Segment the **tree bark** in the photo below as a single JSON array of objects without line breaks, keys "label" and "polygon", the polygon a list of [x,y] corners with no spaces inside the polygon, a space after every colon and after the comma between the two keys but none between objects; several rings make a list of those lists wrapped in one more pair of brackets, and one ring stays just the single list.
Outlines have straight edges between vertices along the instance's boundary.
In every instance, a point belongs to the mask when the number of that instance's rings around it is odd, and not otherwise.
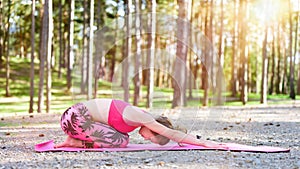
[{"label": "tree bark", "polygon": [[150,10],[151,9],[150,13],[149,24],[149,28],[148,28],[150,33],[148,35],[148,45],[147,50],[148,48],[147,59],[148,68],[147,75],[148,75],[147,82],[147,87],[148,85],[147,92],[147,102],[146,106],[149,108],[152,108],[153,106],[153,101],[154,83],[154,67],[155,49],[155,41],[156,23],[156,0],[148,0],[149,6]]},{"label": "tree bark", "polygon": [[46,43],[47,47],[46,56],[47,54],[46,69],[47,73],[46,84],[46,112],[48,113],[50,112],[51,98],[51,89],[52,85],[51,70],[51,62],[52,54],[51,56],[52,50],[52,32],[53,28],[52,13],[52,0],[49,0],[45,2],[45,4],[47,7],[48,16],[47,25],[48,23],[47,35],[48,35]]},{"label": "tree bark", "polygon": [[220,22],[221,26],[220,24],[219,42],[219,47],[218,51],[219,57],[218,56],[219,62],[219,66],[216,73],[217,73],[217,80],[216,78],[217,85],[216,83],[217,91],[217,105],[221,105],[222,103],[222,99],[223,83],[223,74],[222,70],[224,61],[224,41],[223,32],[224,22],[223,24],[224,16],[224,4],[223,0],[221,0],[221,7]]},{"label": "tree bark", "polygon": [[68,39],[68,57],[67,62],[68,60],[67,69],[67,87],[68,91],[70,91],[72,86],[72,70],[74,59],[74,50],[73,52],[74,44],[74,16],[75,4],[75,0],[69,0],[69,19],[68,24],[69,22]]},{"label": "tree bark", "polygon": [[[299,22],[299,10],[296,14],[296,21],[295,25],[296,25],[295,35],[294,50],[294,62],[295,64],[295,59],[297,54],[298,40],[298,38],[299,34],[298,36]],[[300,95],[300,67],[299,65],[298,71],[297,86],[297,94]],[[300,2],[298,0],[298,6]]]},{"label": "tree bark", "polygon": [[126,9],[125,23],[126,25],[126,44],[125,48],[126,52],[125,51],[125,56],[123,56],[122,68],[123,72],[122,81],[122,86],[124,90],[124,101],[128,102],[130,94],[129,93],[129,84],[128,79],[129,71],[128,73],[129,63],[129,56],[131,56],[131,50],[132,42],[130,30],[131,30],[132,20],[132,14],[131,16],[132,10],[131,6],[132,4],[132,0],[127,0]]},{"label": "tree bark", "polygon": [[94,16],[94,0],[90,0],[90,16],[89,29],[90,27],[89,34],[89,48],[88,65],[88,76],[87,85],[87,98],[88,100],[92,98],[92,83],[93,77],[92,79],[93,63],[93,43],[94,37],[93,39],[94,34],[93,32]]},{"label": "tree bark", "polygon": [[240,19],[240,30],[241,28],[240,37],[240,51],[241,71],[241,100],[244,105],[248,102],[248,56],[247,37],[247,28],[248,10],[248,2],[243,0],[240,0],[240,12],[241,10]]},{"label": "tree bark", "polygon": [[272,61],[271,74],[270,84],[269,93],[270,95],[273,94],[274,83],[275,73],[275,29],[273,26],[273,35],[272,48],[272,52],[271,57]]},{"label": "tree bark", "polygon": [[[114,73],[116,62],[116,56],[118,52],[118,46],[116,43],[111,50],[110,49],[109,53],[111,56],[111,63],[109,81],[112,82],[113,80],[114,75],[115,71]],[[116,18],[115,24],[114,37],[114,41],[117,42],[118,40],[118,30],[119,32],[118,27],[119,23],[118,22],[118,18]],[[118,7],[116,7],[116,12],[115,10],[116,14],[118,10]],[[117,14],[116,17],[118,17]]]},{"label": "tree bark", "polygon": [[42,18],[42,28],[40,46],[40,55],[39,74],[39,83],[38,102],[38,107],[37,112],[41,114],[44,103],[44,83],[45,65],[45,61],[47,58],[47,52],[49,33],[48,35],[49,28],[49,24],[48,20],[49,20],[48,2],[47,0],[44,4],[44,10]]},{"label": "tree bark", "polygon": [[31,22],[31,59],[30,76],[30,98],[29,109],[29,113],[33,113],[34,95],[34,61],[35,55],[34,57],[35,49],[35,37],[34,39],[35,31],[35,0],[32,0],[32,5]]},{"label": "tree bark", "polygon": [[177,42],[176,57],[174,69],[174,76],[173,83],[172,81],[174,91],[173,96],[172,108],[178,107],[187,105],[186,104],[186,71],[187,73],[186,67],[187,53],[188,49],[186,44],[188,44],[189,32],[188,22],[189,20],[188,12],[189,8],[189,4],[190,2],[186,0],[177,0],[178,6],[179,7],[177,25],[177,38],[178,38]]},{"label": "tree bark", "polygon": [[59,31],[59,62],[58,67],[59,65],[58,72],[58,78],[60,79],[62,76],[62,69],[64,56],[63,41],[64,41],[63,36],[62,23],[63,25],[62,16],[62,0],[59,0],[59,29],[58,27]]},{"label": "tree bark", "polygon": [[[201,83],[202,81],[201,88],[202,88],[204,93],[203,95],[202,104],[203,106],[207,106],[208,104],[208,70],[209,68],[205,66],[206,65],[202,61],[201,70]],[[209,11],[209,5],[206,5],[206,9],[204,23],[205,36],[209,38],[207,39],[210,40],[211,44],[213,44],[212,37],[211,28],[208,23]],[[207,44],[204,48],[204,54],[203,56],[205,61],[209,59],[207,59],[209,56],[208,46]],[[208,1],[205,2],[208,3]],[[212,20],[212,17],[211,18]]]},{"label": "tree bark", "polygon": [[[284,66],[283,70],[284,69],[282,78],[283,80],[281,88],[283,94],[287,94],[288,76],[287,78],[287,76],[288,72],[287,74],[288,64],[287,60],[288,62],[287,49],[285,48],[282,49],[284,50],[283,53],[284,59],[283,57],[284,62]],[[284,42],[283,46],[287,45],[286,44],[286,42]]]},{"label": "tree bark", "polygon": [[0,1],[0,70],[2,67],[3,61],[4,45],[4,40],[3,36],[4,32],[3,29],[4,31],[3,16],[3,1]]},{"label": "tree bark", "polygon": [[11,96],[10,89],[10,59],[9,55],[10,55],[9,51],[10,43],[10,37],[9,33],[10,27],[10,23],[9,19],[10,21],[11,9],[11,0],[8,0],[8,8],[7,23],[6,34],[6,38],[5,38],[7,42],[6,47],[6,91],[5,95],[6,97],[10,97]]},{"label": "tree bark", "polygon": [[262,77],[261,90],[260,103],[265,104],[267,103],[267,74],[268,72],[267,67],[268,63],[267,52],[267,44],[268,32],[268,28],[266,25],[265,31],[264,42],[263,40],[262,56],[263,60],[262,61]]},{"label": "tree bark", "polygon": [[[100,78],[104,78],[103,77],[105,74],[105,58],[103,50],[103,44],[104,46],[103,40],[101,40],[96,44],[94,61],[95,63],[95,75],[94,79],[95,83],[94,90],[94,98],[96,98],[98,93],[98,83]],[[101,0],[98,0],[97,3],[97,7],[96,12],[97,10],[96,20],[97,28],[98,32],[100,30],[102,25],[104,25],[103,13],[105,12],[103,7],[105,2]],[[99,34],[98,34],[97,38],[104,38],[104,36]],[[117,0],[117,4],[119,1]]]},{"label": "tree bark", "polygon": [[[189,92],[188,93],[188,99],[192,99],[193,97],[193,87],[194,83],[196,80],[193,69],[193,62],[194,58],[193,57],[194,55],[192,50],[189,50],[189,55],[188,53],[189,58],[188,65],[189,65],[188,78],[189,78],[188,83]],[[191,0],[191,6],[190,11],[191,9],[190,23],[193,23],[194,19],[194,10],[195,0]],[[192,42],[192,38],[189,38],[189,44],[190,44],[194,43]],[[192,33],[192,29],[193,29],[191,25],[189,31],[191,33]]]},{"label": "tree bark", "polygon": [[292,12],[291,1],[289,1],[289,26],[290,30],[289,39],[289,49],[290,65],[290,70],[289,75],[290,73],[289,83],[290,89],[290,93],[289,95],[291,99],[295,100],[296,96],[295,94],[294,83],[294,57],[296,56],[293,56],[293,29]]},{"label": "tree bark", "polygon": [[133,105],[137,106],[140,99],[141,91],[141,52],[141,47],[142,43],[141,38],[141,28],[140,9],[140,4],[141,6],[140,0],[135,0],[135,7],[136,11],[135,20],[135,26],[136,36],[135,34],[136,42],[136,48],[135,61],[134,86],[134,94]]},{"label": "tree bark", "polygon": [[277,63],[277,68],[276,73],[277,73],[276,77],[275,90],[276,94],[280,94],[281,92],[280,85],[282,82],[282,75],[283,73],[281,71],[281,67],[282,63],[281,65],[282,60],[281,49],[281,38],[280,23],[278,23],[277,30],[277,54],[278,58]]},{"label": "tree bark", "polygon": [[81,68],[81,84],[80,91],[82,94],[86,93],[87,77],[87,69],[88,65],[87,64],[88,57],[87,53],[88,54],[87,50],[88,46],[88,41],[87,34],[88,34],[87,30],[88,12],[88,4],[87,6],[88,1],[86,0],[84,0],[83,3],[83,32],[82,47],[82,51]]}]

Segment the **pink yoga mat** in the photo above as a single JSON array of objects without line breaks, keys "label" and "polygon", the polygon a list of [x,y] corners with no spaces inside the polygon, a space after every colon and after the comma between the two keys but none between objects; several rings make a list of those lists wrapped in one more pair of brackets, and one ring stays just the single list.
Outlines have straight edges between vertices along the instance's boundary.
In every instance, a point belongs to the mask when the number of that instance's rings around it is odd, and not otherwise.
[{"label": "pink yoga mat", "polygon": [[35,151],[38,152],[47,152],[52,151],[50,152],[61,151],[75,152],[80,151],[100,151],[98,152],[107,151],[143,151],[147,150],[156,151],[173,151],[194,150],[219,150],[228,151],[249,152],[258,152],[271,153],[288,152],[291,150],[289,149],[281,148],[277,147],[263,146],[250,146],[232,143],[226,143],[226,146],[230,149],[218,148],[206,148],[208,147],[189,145],[179,146],[176,144],[170,144],[163,146],[161,146],[153,144],[130,144],[125,148],[76,148],[70,147],[54,148],[54,142],[55,141],[51,140],[46,142],[35,145]]}]

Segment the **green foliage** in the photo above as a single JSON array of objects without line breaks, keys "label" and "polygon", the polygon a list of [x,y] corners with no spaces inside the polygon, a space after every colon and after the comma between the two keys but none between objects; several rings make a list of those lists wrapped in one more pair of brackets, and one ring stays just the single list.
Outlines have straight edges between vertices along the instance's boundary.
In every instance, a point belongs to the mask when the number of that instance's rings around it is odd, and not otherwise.
[{"label": "green foliage", "polygon": [[[3,67],[0,71],[0,115],[11,115],[17,113],[27,113],[29,105],[29,79],[30,61],[25,58],[23,59],[15,57],[11,57],[11,84],[10,88],[13,97],[8,98],[4,97],[5,93],[5,70]],[[61,113],[68,107],[75,103],[86,99],[84,94],[76,93],[75,91],[80,86],[74,84],[74,91],[67,91],[66,86],[65,73],[63,73],[63,78],[59,79],[56,73],[53,73],[52,94],[51,110],[55,113]],[[154,108],[171,108],[173,93],[173,88],[163,88],[155,87],[154,92],[154,103],[153,101]],[[99,85],[98,98],[111,98],[112,83],[105,81],[99,81]],[[203,98],[203,91],[198,89],[193,89],[193,98],[188,100],[188,107],[199,107],[200,103],[199,98]],[[270,104],[286,103],[291,101],[288,96],[282,94],[280,95],[269,95],[268,98]],[[243,104],[239,100],[239,96],[236,98],[230,98],[230,93],[226,92],[223,96],[226,102],[225,105],[230,106],[239,106]],[[260,95],[251,93],[249,95],[249,101],[247,104],[251,105],[255,104],[259,104]],[[35,66],[35,86],[38,86],[38,62],[36,59]],[[145,108],[146,104],[145,94],[138,105]],[[37,88],[35,88],[35,96],[34,101],[37,102]],[[143,85],[142,89],[144,95],[146,92],[147,88]],[[131,95],[133,92],[133,86],[131,86]],[[214,97],[211,93],[209,97],[213,98]],[[33,107],[36,111],[36,106]],[[5,124],[0,123],[0,126]]]}]

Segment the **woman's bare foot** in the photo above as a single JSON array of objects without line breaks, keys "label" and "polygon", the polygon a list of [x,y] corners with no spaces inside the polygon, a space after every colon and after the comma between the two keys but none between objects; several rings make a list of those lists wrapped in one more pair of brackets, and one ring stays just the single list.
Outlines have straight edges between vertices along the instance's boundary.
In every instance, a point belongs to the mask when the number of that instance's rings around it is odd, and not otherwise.
[{"label": "woman's bare foot", "polygon": [[54,146],[54,148],[67,147],[72,147],[83,148],[84,146],[82,142],[82,140],[75,139],[69,136],[68,136],[64,142],[62,143],[60,143]]}]

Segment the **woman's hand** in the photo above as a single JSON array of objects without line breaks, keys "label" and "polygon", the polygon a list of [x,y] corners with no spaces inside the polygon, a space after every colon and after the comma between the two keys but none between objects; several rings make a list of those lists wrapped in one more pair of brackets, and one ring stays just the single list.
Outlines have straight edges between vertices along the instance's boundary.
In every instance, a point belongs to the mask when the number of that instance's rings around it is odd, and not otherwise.
[{"label": "woman's hand", "polygon": [[199,145],[202,146],[209,148],[218,149],[222,149],[227,150],[229,149],[227,145],[223,143],[220,143],[212,141],[203,140],[199,140]]}]

